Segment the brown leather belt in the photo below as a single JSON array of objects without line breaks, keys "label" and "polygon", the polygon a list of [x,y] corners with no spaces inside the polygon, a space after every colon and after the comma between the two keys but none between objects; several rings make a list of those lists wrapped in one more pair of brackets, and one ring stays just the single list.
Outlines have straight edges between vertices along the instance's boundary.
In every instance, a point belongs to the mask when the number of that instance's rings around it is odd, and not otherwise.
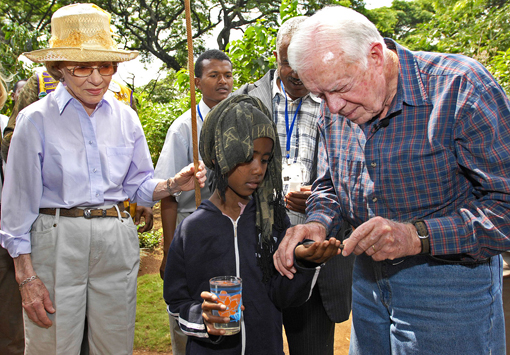
[{"label": "brown leather belt", "polygon": [[[78,208],[72,208],[70,209],[60,208],[60,216],[67,217],[83,217],[87,219],[93,218],[110,217],[118,217],[119,213],[115,207],[107,209],[93,208],[84,208],[86,209]],[[49,215],[56,215],[56,208],[41,208],[38,213]],[[126,218],[130,215],[126,212],[124,212],[124,206],[123,201],[117,205],[121,213],[121,217]]]}]

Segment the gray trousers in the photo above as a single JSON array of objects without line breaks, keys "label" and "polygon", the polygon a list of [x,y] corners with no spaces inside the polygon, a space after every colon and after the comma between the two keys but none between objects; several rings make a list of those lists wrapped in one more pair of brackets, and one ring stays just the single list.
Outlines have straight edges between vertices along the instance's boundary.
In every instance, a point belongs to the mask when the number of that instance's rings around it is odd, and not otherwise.
[{"label": "gray trousers", "polygon": [[139,244],[136,228],[130,218],[113,217],[88,219],[82,218],[60,217],[58,212],[56,216],[40,215],[33,225],[31,235],[33,268],[47,289],[56,312],[48,315],[54,324],[48,329],[37,326],[24,314],[25,326],[26,354],[79,354],[82,342],[86,317],[88,325],[89,354],[131,354],[133,350],[134,333],[136,310],[136,286],[139,263]]}]

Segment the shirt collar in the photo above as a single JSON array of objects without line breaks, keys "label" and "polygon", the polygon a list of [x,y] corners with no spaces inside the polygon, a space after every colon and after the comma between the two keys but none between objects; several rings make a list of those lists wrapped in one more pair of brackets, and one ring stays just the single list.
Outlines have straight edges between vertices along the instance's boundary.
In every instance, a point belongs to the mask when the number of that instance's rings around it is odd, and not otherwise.
[{"label": "shirt collar", "polygon": [[[276,95],[280,95],[284,98],[284,95],[280,88],[278,84],[278,80],[279,78],[277,74],[277,71],[275,71],[275,74],[273,78],[272,93],[272,97],[273,99]],[[317,96],[311,93],[309,93],[303,97],[303,101],[310,99],[320,104],[322,100]],[[290,99],[289,97],[289,101],[293,101]]]},{"label": "shirt collar", "polygon": [[[61,115],[71,100],[78,102],[67,90],[63,83],[59,83],[53,94],[57,104],[59,110],[59,114]],[[102,100],[98,103],[98,107],[102,107],[105,101],[111,112],[112,110],[112,100],[115,100],[115,98],[111,92],[108,89]]]},{"label": "shirt collar", "polygon": [[397,90],[395,98],[395,105],[392,111],[401,110],[403,103],[412,106],[416,106],[429,105],[429,100],[420,73],[419,67],[413,52],[395,42],[394,40],[388,38],[384,38],[386,45],[390,50],[396,50],[399,63],[399,74]]},{"label": "shirt collar", "polygon": [[199,103],[199,108],[203,118],[205,121],[205,119],[207,115],[211,110],[212,109],[208,107],[208,105],[204,102],[203,98],[202,98]]}]

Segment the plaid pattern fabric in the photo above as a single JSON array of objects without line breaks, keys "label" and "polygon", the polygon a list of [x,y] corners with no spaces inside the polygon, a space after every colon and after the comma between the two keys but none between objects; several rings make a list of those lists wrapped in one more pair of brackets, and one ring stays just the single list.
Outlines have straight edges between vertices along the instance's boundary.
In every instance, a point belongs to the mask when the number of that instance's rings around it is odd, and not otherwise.
[{"label": "plaid pattern fabric", "polygon": [[502,89],[482,65],[464,56],[409,51],[387,39],[388,48],[396,48],[400,64],[399,83],[396,96],[388,113],[392,117],[387,127],[380,127],[379,120],[359,126],[337,115],[332,115],[325,106],[319,121],[320,137],[318,175],[312,196],[308,201],[307,220],[320,222],[332,229],[338,228],[339,222],[344,218],[356,227],[376,215],[405,223],[423,218],[429,230],[432,255],[462,254],[463,259],[485,259],[510,248],[510,103]]},{"label": "plaid pattern fabric", "polygon": [[[317,121],[320,111],[320,99],[313,99],[309,93],[303,99],[302,103],[295,122],[290,144],[290,158],[291,162],[296,162],[298,157],[305,168],[303,182],[305,185],[313,183],[310,180],[313,169],[313,161],[316,148],[317,130]],[[286,153],[286,144],[287,138],[285,116],[285,97],[278,89],[276,82],[273,85],[273,90],[276,91],[273,97],[273,119],[277,126],[282,153],[283,160],[285,163]],[[289,97],[287,101],[289,123],[289,127],[299,104],[300,99],[292,101]]]}]

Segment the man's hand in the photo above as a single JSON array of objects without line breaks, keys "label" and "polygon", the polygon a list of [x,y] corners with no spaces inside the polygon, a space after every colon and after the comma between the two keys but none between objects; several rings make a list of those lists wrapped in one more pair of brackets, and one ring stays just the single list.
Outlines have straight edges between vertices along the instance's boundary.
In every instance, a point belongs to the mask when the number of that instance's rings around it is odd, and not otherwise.
[{"label": "man's hand", "polygon": [[292,279],[296,270],[293,265],[294,261],[294,251],[298,243],[305,239],[309,239],[320,242],[324,241],[326,238],[326,228],[320,223],[313,222],[301,225],[297,225],[288,229],[285,236],[281,242],[278,249],[273,256],[275,267],[282,276],[286,276],[290,279]]},{"label": "man's hand", "polygon": [[286,205],[287,208],[293,211],[305,214],[306,205],[306,201],[311,194],[311,186],[302,186],[299,191],[292,191],[288,193],[285,197]]},{"label": "man's hand", "polygon": [[331,238],[322,242],[314,242],[313,244],[305,245],[298,245],[295,250],[296,260],[303,260],[311,262],[318,264],[322,264],[331,258],[341,253],[341,249],[340,248],[341,242],[335,238]]},{"label": "man's hand", "polygon": [[138,233],[142,233],[147,232],[151,230],[153,226],[153,213],[152,208],[147,207],[143,206],[137,205],[136,212],[134,220],[134,225],[139,225],[141,222],[141,217],[143,217],[145,222],[146,223],[142,226],[138,228]]},{"label": "man's hand", "polygon": [[355,229],[349,238],[344,241],[344,246],[343,255],[347,256],[353,252],[357,255],[365,253],[376,261],[380,261],[388,259],[392,260],[398,258],[410,255],[418,255],[421,251],[421,244],[414,226],[408,223],[400,223],[388,220],[381,217],[375,217],[361,225]]}]

